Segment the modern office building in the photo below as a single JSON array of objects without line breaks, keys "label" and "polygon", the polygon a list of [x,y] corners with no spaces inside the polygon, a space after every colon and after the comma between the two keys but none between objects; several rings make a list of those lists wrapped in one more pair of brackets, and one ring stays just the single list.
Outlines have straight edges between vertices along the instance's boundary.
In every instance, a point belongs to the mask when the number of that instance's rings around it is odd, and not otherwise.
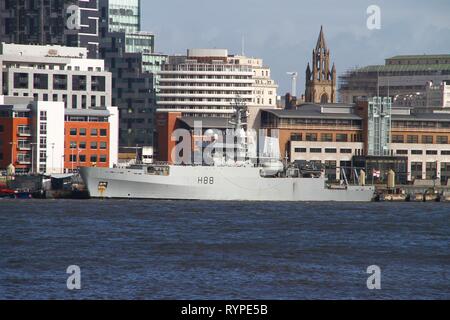
[{"label": "modern office building", "polygon": [[154,52],[154,34],[141,31],[140,0],[121,1],[117,0],[100,0],[101,14],[101,45],[100,54],[106,65],[107,69],[111,71],[113,76],[112,90],[113,94],[112,100],[114,105],[118,105],[120,112],[120,145],[125,147],[146,146],[153,145],[154,129],[154,115],[156,107],[156,94],[158,90],[158,72],[168,56]]},{"label": "modern office building", "polygon": [[427,85],[430,81],[435,84],[439,84],[445,81],[450,81],[450,55],[412,55],[410,56],[397,56],[387,59],[384,65],[378,65],[363,67],[348,71],[339,78],[339,88],[340,100],[344,103],[351,103],[355,102],[359,99],[367,99],[376,95],[392,97],[395,105],[394,99],[398,96],[407,96],[420,94],[425,96],[427,89]]},{"label": "modern office building", "polygon": [[[354,167],[355,160],[368,159],[376,162],[380,167],[387,163],[396,167],[396,173],[402,178],[402,182],[438,178],[444,184],[448,183],[450,176],[450,113],[444,109],[436,110],[420,110],[413,108],[394,108],[390,111],[391,117],[390,141],[387,153],[380,141],[379,146],[384,154],[378,155],[369,155],[370,144],[375,142],[371,140],[369,135],[370,113],[374,111],[369,105],[369,101],[360,101],[356,104],[304,104],[293,110],[263,110],[261,117],[261,127],[270,131],[277,130],[280,142],[281,155],[287,155],[290,161],[311,162],[324,167],[326,175],[331,179],[340,178],[342,169]],[[381,176],[386,178],[387,172],[382,171]]]},{"label": "modern office building", "polygon": [[74,47],[87,47],[89,58],[98,58],[99,40],[99,13],[98,0],[53,0],[39,1],[17,0],[0,0],[0,42],[23,44],[56,45],[64,45]]},{"label": "modern office building", "polygon": [[101,106],[111,106],[111,73],[106,71],[103,60],[95,59],[87,59],[87,49],[57,46],[21,45],[1,43],[0,48],[0,64],[1,70],[0,75],[1,95],[17,97],[30,97],[36,101],[43,101],[64,102],[65,107],[69,109],[86,109]]},{"label": "modern office building", "polygon": [[269,67],[263,65],[263,60],[241,56],[228,55],[227,49],[189,49],[186,56],[171,56],[160,73],[160,91],[158,95],[158,112],[180,112],[182,116],[201,117],[222,117],[229,118],[233,113],[234,103],[238,97],[246,103],[249,112],[248,121],[248,126],[253,129],[259,125],[259,111],[263,108],[276,108],[277,84],[271,79]]},{"label": "modern office building", "polygon": [[364,155],[363,122],[361,117],[355,114],[352,105],[336,104],[304,104],[293,110],[263,110],[261,117],[261,128],[271,131],[277,130],[280,144],[280,155],[288,157],[291,162],[297,161],[312,162],[316,164],[325,166],[327,175],[331,180],[340,179],[340,167],[351,167],[351,162],[354,155]]},{"label": "modern office building", "polygon": [[104,107],[82,110],[65,109],[63,102],[37,101],[31,101],[26,98],[6,97],[0,95],[0,171],[6,170],[9,165],[13,165],[16,173],[21,174],[31,173],[54,174],[76,171],[79,167],[88,166],[111,167],[118,163],[117,155],[118,151],[117,136],[118,115],[117,108]]}]

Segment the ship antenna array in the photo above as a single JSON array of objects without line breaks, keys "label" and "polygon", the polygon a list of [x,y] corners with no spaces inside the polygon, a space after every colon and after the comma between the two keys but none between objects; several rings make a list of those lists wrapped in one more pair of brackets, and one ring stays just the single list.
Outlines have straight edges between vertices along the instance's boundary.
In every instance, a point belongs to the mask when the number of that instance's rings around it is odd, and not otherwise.
[{"label": "ship antenna array", "polygon": [[234,109],[234,121],[230,121],[229,123],[233,125],[234,125],[236,130],[240,129],[245,125],[248,123],[243,122],[242,119],[244,117],[244,113],[247,113],[248,110],[247,105],[245,101],[242,97],[238,95],[234,100],[233,104],[232,105]]}]

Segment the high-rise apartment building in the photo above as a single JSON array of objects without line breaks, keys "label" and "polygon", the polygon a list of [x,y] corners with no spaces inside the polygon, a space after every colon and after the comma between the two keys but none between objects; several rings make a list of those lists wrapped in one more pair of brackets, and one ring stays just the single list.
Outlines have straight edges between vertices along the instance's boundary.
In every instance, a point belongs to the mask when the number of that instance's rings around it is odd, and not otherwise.
[{"label": "high-rise apartment building", "polygon": [[227,49],[189,49],[186,56],[171,56],[160,73],[160,91],[158,95],[158,112],[180,112],[182,116],[201,117],[230,117],[233,113],[233,105],[239,96],[247,105],[249,110],[248,124],[252,129],[260,121],[256,121],[261,108],[276,108],[277,85],[270,77],[270,69],[263,65],[262,59],[258,59],[229,55]]},{"label": "high-rise apartment building", "polygon": [[98,0],[47,0],[43,1],[15,0],[0,0],[0,42],[23,44],[56,45],[64,45],[74,47],[86,47],[90,58],[98,58],[99,34],[99,17]]}]

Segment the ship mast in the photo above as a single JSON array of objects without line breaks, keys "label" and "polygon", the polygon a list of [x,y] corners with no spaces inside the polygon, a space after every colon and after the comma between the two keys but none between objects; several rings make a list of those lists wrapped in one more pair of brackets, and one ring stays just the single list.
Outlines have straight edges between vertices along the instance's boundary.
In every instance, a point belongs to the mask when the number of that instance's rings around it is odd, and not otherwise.
[{"label": "ship mast", "polygon": [[247,123],[246,121],[248,109],[247,105],[244,99],[239,95],[237,95],[232,104],[234,110],[234,114],[232,120],[228,122],[233,126],[234,134],[236,138],[235,147],[237,151],[237,159],[243,160],[244,162],[247,161],[248,152],[247,133]]}]

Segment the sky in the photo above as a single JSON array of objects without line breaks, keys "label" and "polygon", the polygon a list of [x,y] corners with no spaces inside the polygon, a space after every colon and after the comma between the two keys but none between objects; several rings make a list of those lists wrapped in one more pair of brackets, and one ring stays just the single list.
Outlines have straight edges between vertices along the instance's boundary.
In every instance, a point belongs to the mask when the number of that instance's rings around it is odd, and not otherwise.
[{"label": "sky", "polygon": [[[336,63],[338,75],[353,67],[382,64],[386,58],[400,54],[450,54],[450,0],[397,0],[393,1],[357,0],[231,0],[224,1],[214,0],[142,0],[142,30],[155,33],[156,39],[156,51],[168,54],[185,54],[187,48],[227,48],[230,54],[240,54],[242,50],[242,37],[245,39],[244,53],[248,56],[262,58],[272,71],[272,77],[279,85],[278,95],[283,95],[291,89],[291,79],[287,72],[299,72],[298,91],[304,90],[306,64],[312,60],[312,50],[316,44],[321,25],[323,25],[326,40],[331,53],[331,60]],[[368,15],[367,10],[370,5],[377,5],[380,9],[380,29],[369,30],[367,26]]]}]

